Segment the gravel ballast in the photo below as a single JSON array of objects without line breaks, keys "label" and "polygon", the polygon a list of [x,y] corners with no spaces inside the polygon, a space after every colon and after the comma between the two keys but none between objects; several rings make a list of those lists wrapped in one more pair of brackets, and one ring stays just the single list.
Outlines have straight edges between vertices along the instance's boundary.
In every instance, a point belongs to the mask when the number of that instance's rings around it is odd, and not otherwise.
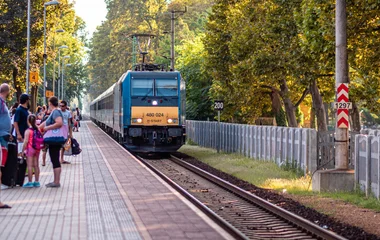
[{"label": "gravel ballast", "polygon": [[369,239],[380,239],[378,236],[365,232],[363,229],[343,223],[335,219],[303,205],[298,202],[277,193],[271,190],[263,189],[225,173],[210,166],[192,157],[178,152],[173,154],[175,156],[184,160],[189,163],[198,167],[233,184],[262,198],[269,201],[274,204],[298,215],[338,234],[348,239]]}]

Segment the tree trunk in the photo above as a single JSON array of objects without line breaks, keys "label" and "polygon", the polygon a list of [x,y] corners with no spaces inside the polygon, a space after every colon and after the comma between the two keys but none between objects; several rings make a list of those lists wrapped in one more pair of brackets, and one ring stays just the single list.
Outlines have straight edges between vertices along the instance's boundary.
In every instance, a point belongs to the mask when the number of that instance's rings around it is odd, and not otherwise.
[{"label": "tree trunk", "polygon": [[13,84],[16,91],[16,101],[19,101],[20,95],[21,97],[22,91],[20,86],[17,82],[17,79],[19,71],[17,65],[15,64],[13,65],[12,76]]},{"label": "tree trunk", "polygon": [[314,107],[311,108],[310,117],[310,128],[315,129],[316,129],[315,115],[315,111]]},{"label": "tree trunk", "polygon": [[282,107],[282,104],[278,93],[279,92],[271,90],[273,91],[270,94],[271,99],[272,103],[272,111],[274,115],[276,120],[277,126],[282,126],[286,127],[287,125],[285,113]]},{"label": "tree trunk", "polygon": [[355,101],[352,100],[352,104],[353,109],[350,112],[350,116],[352,124],[351,129],[355,132],[360,132],[361,130],[360,116],[360,112],[355,102]]},{"label": "tree trunk", "polygon": [[31,89],[31,96],[30,109],[29,109],[32,113],[36,111],[37,105],[37,100],[38,86],[32,86]]},{"label": "tree trunk", "polygon": [[283,100],[287,117],[288,122],[288,126],[291,127],[297,128],[298,124],[297,125],[297,120],[295,112],[295,107],[290,98],[289,97],[289,90],[287,85],[286,80],[282,80],[282,83],[280,87],[281,89],[281,94],[280,94]]},{"label": "tree trunk", "polygon": [[317,120],[317,130],[320,131],[327,131],[326,113],[322,98],[320,94],[320,92],[316,83],[316,80],[311,81],[310,90],[312,96],[313,106]]}]

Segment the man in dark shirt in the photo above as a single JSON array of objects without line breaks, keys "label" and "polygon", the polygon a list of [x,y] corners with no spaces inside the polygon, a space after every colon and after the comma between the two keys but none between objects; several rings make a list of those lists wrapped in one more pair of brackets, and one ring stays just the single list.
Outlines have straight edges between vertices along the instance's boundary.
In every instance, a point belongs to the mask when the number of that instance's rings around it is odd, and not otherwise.
[{"label": "man in dark shirt", "polygon": [[25,132],[28,128],[27,119],[29,114],[28,110],[29,100],[30,100],[29,95],[23,93],[20,97],[20,105],[17,109],[14,118],[14,124],[15,132],[17,139],[18,142],[21,143],[24,141],[24,134]]}]

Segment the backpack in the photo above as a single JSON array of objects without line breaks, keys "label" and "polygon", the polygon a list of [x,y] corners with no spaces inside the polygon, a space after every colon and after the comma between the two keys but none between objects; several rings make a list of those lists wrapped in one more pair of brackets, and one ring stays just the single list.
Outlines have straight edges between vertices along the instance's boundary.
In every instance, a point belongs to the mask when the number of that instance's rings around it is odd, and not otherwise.
[{"label": "backpack", "polygon": [[73,155],[79,155],[81,153],[82,149],[81,149],[79,144],[76,139],[72,138],[71,140],[72,154]]},{"label": "backpack", "polygon": [[44,141],[43,136],[39,130],[36,130],[32,129],[33,133],[32,144],[33,149],[38,150],[39,150],[43,149],[45,145],[44,146]]}]

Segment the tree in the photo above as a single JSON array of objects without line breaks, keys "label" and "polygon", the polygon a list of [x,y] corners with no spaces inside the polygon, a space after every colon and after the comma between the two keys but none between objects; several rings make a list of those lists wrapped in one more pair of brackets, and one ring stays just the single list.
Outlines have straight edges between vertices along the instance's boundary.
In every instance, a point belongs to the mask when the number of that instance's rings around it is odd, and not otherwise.
[{"label": "tree", "polygon": [[204,68],[203,61],[205,54],[202,41],[202,34],[193,41],[186,41],[181,47],[181,57],[179,60],[178,68],[186,82],[187,92],[186,100],[187,102],[187,113],[186,115],[188,119],[201,120],[206,120],[214,117],[214,115],[211,111],[212,103],[209,92],[212,82],[209,72]]},{"label": "tree", "polygon": [[[5,79],[12,84],[15,90],[17,100],[25,89],[26,61],[26,50],[27,40],[26,36],[27,28],[27,4],[22,0],[0,0],[1,9],[0,24],[0,67]],[[81,46],[79,37],[74,35],[78,33],[83,27],[83,21],[75,16],[75,12],[73,8],[73,4],[68,4],[68,0],[62,0],[59,7],[51,8],[47,13],[47,29],[48,51],[49,60],[54,59],[56,54],[51,47],[55,30],[59,27],[66,29],[65,40],[71,40],[75,39],[73,46],[79,46],[74,49],[78,50]],[[30,53],[31,70],[40,72],[43,60],[43,8],[45,1],[39,0],[32,1],[31,22],[31,55]],[[34,109],[38,91],[38,86],[43,83],[40,79],[40,83],[36,85],[32,84],[31,88]],[[48,71],[52,74],[50,67]],[[60,23],[58,27],[57,23]]]}]

